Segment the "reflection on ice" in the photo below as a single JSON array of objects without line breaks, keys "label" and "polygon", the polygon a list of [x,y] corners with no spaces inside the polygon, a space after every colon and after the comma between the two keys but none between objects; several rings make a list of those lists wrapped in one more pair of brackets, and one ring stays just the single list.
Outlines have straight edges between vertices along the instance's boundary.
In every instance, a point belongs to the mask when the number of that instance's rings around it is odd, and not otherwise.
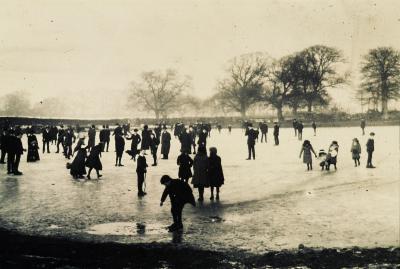
[{"label": "reflection on ice", "polygon": [[131,236],[139,234],[140,235],[156,235],[167,234],[166,226],[158,223],[148,223],[150,224],[143,223],[121,222],[115,222],[113,223],[107,223],[95,225],[89,228],[86,232],[90,234],[97,235],[120,235]]}]

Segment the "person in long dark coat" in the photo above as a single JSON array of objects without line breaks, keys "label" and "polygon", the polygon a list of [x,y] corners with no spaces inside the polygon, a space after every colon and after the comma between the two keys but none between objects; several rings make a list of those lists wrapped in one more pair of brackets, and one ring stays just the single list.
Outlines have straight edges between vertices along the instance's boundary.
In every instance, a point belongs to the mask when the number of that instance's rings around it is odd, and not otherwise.
[{"label": "person in long dark coat", "polygon": [[161,197],[160,206],[162,206],[168,195],[170,197],[171,207],[171,211],[173,219],[173,224],[168,227],[170,232],[178,231],[183,229],[182,216],[182,212],[185,204],[188,203],[194,206],[196,205],[192,190],[188,184],[178,179],[173,179],[168,176],[169,175],[165,175],[161,177],[160,183],[164,185],[165,188]]},{"label": "person in long dark coat", "polygon": [[205,128],[201,128],[198,136],[198,141],[197,143],[199,148],[202,147],[206,148],[207,142],[208,133],[206,129]]},{"label": "person in long dark coat", "polygon": [[266,144],[267,143],[267,139],[268,127],[267,123],[265,121],[260,124],[261,138],[261,143],[262,143],[264,139]]},{"label": "person in long dark coat", "polygon": [[50,131],[48,126],[46,126],[46,127],[42,129],[42,138],[43,146],[42,151],[43,155],[46,151],[46,145],[47,147],[47,153],[50,153],[49,146],[49,142],[50,144],[51,138]]},{"label": "person in long dark coat", "polygon": [[179,134],[179,138],[181,145],[181,151],[184,151],[190,154],[191,154],[192,137],[190,135],[187,130],[188,129],[184,129],[180,135]]},{"label": "person in long dark coat", "polygon": [[366,135],[365,134],[366,121],[363,119],[362,118],[360,125],[360,126],[362,130],[362,135]]},{"label": "person in long dark coat", "polygon": [[125,145],[125,141],[122,135],[122,131],[120,134],[116,134],[115,137],[115,141],[116,159],[115,166],[125,166],[121,163],[122,159],[122,156],[124,151]]},{"label": "person in long dark coat", "polygon": [[149,150],[150,148],[151,141],[150,132],[148,128],[148,125],[144,125],[144,127],[142,131],[142,135],[141,150],[144,151],[145,156],[146,154],[146,150]]},{"label": "person in long dark coat", "polygon": [[136,154],[137,156],[139,152],[138,147],[141,141],[142,140],[140,136],[137,132],[139,131],[135,127],[133,135],[132,133],[131,136],[126,138],[128,140],[132,140],[131,144],[131,148],[129,152],[128,150],[127,152],[135,162],[136,160]]},{"label": "person in long dark coat", "polygon": [[374,139],[375,133],[371,132],[370,134],[370,138],[368,140],[366,145],[367,149],[368,158],[367,159],[367,168],[375,168],[372,163],[372,157],[374,150]]},{"label": "person in long dark coat", "polygon": [[28,142],[27,161],[28,162],[35,162],[39,160],[40,160],[39,153],[39,146],[37,138],[35,134],[34,133],[33,129],[30,129],[27,133]]},{"label": "person in long dark coat", "polygon": [[193,165],[193,159],[189,156],[187,152],[183,152],[178,156],[177,161],[177,165],[179,166],[178,177],[182,180],[186,182],[188,182],[191,177],[193,176],[191,168]]},{"label": "person in long dark coat", "polygon": [[109,128],[109,125],[106,125],[105,138],[105,144],[106,152],[108,152],[110,140],[111,132]]},{"label": "person in long dark coat", "polygon": [[302,140],[302,135],[304,126],[302,122],[303,121],[299,121],[297,125],[298,135],[298,140]]},{"label": "person in long dark coat", "polygon": [[297,119],[294,119],[292,123],[293,128],[295,133],[295,136],[297,136],[298,124]]},{"label": "person in long dark coat", "polygon": [[209,180],[211,189],[211,195],[210,200],[214,200],[214,188],[216,188],[216,200],[220,199],[219,195],[220,191],[220,187],[224,184],[224,176],[221,162],[221,158],[217,155],[217,150],[215,147],[211,147],[213,148],[210,148],[210,155],[208,159],[209,160],[208,173]]},{"label": "person in long dark coat", "polygon": [[60,151],[60,144],[63,149],[63,152],[65,152],[64,146],[65,132],[63,125],[62,126],[61,124],[60,129],[58,129],[57,138],[57,149],[56,153],[59,153]]},{"label": "person in long dark coat", "polygon": [[204,199],[204,188],[210,187],[209,186],[209,179],[207,174],[208,172],[209,160],[208,162],[207,152],[205,147],[199,147],[196,155],[193,162],[193,172],[194,170],[192,181],[194,188],[198,188],[199,196],[198,201],[203,201]]},{"label": "person in long dark coat", "polygon": [[[274,131],[273,133],[276,147],[278,144],[279,146],[279,125],[276,121],[274,124]],[[297,123],[296,124],[297,126]]]},{"label": "person in long dark coat", "polygon": [[247,136],[248,153],[248,157],[247,160],[251,160],[251,155],[253,158],[254,161],[255,159],[255,146],[256,140],[258,137],[258,133],[257,131],[253,129],[251,123],[246,131],[245,136]]},{"label": "person in long dark coat", "polygon": [[102,131],[101,129],[99,133],[99,139],[101,143],[102,141],[102,147],[103,145],[102,152],[104,152],[106,143],[106,139],[107,133],[106,127],[104,124],[102,127]]},{"label": "person in long dark coat", "polygon": [[152,166],[157,166],[157,153],[160,142],[155,133],[153,132],[151,132],[150,137],[151,138],[150,143],[151,153],[153,157],[153,162]]},{"label": "person in long dark coat", "polygon": [[161,137],[161,154],[163,155],[162,159],[168,159],[169,154],[170,150],[171,142],[171,134],[168,132],[166,127],[163,127],[163,131]]},{"label": "person in long dark coat", "polygon": [[95,125],[93,125],[89,128],[88,135],[88,143],[87,147],[89,151],[95,146],[96,132]]},{"label": "person in long dark coat", "polygon": [[355,167],[360,166],[360,161],[361,147],[358,139],[356,138],[354,138],[352,143],[351,150],[350,150],[352,154],[352,159],[354,160],[355,166]]},{"label": "person in long dark coat", "polygon": [[87,177],[89,179],[91,179],[90,175],[93,168],[94,169],[96,170],[97,177],[98,179],[103,176],[98,172],[101,170],[102,170],[102,164],[100,159],[102,150],[103,148],[103,144],[101,141],[99,144],[93,147],[92,148],[88,157],[87,156],[86,165],[89,169]]},{"label": "person in long dark coat", "polygon": [[148,165],[146,161],[146,158],[143,151],[141,151],[139,156],[138,157],[137,162],[137,166],[136,170],[137,176],[138,196],[142,196],[146,195],[146,193],[143,189],[143,185],[144,183]]},{"label": "person in long dark coat", "polygon": [[79,139],[75,148],[74,151],[73,155],[77,154],[71,164],[67,163],[67,168],[70,169],[70,173],[73,177],[74,179],[83,178],[86,173],[85,163],[86,163],[87,152],[86,147],[82,147],[84,146],[84,138],[80,138],[82,139]]},{"label": "person in long dark coat", "polygon": [[25,150],[23,147],[21,139],[22,135],[21,133],[15,132],[11,134],[9,142],[9,147],[8,156],[10,156],[10,159],[8,160],[9,164],[9,169],[8,173],[11,174],[11,173],[15,175],[22,175],[22,172],[19,171],[19,165],[21,156]]},{"label": "person in long dark coat", "polygon": [[75,139],[75,136],[73,131],[72,128],[68,128],[65,134],[64,143],[64,154],[67,159],[70,159],[73,153],[72,149],[72,145]]},{"label": "person in long dark coat", "polygon": [[312,127],[314,132],[314,136],[316,136],[316,132],[317,126],[314,120],[312,123]]},{"label": "person in long dark coat", "polygon": [[5,159],[7,152],[7,148],[8,144],[9,136],[8,130],[5,128],[1,131],[0,138],[0,147],[1,153],[0,160],[0,164],[6,164]]}]

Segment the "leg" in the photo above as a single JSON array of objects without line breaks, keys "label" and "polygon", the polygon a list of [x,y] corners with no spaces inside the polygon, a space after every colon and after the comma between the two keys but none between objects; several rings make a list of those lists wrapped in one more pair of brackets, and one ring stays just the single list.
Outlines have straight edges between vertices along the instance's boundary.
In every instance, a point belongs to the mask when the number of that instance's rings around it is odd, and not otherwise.
[{"label": "leg", "polygon": [[309,163],[310,167],[310,170],[313,170],[312,163],[312,162]]},{"label": "leg", "polygon": [[138,182],[137,180],[138,186],[138,195],[140,196],[144,194],[143,187],[144,177],[144,173],[137,172],[137,178]]},{"label": "leg", "polygon": [[211,195],[210,200],[214,200],[214,187],[211,187]]},{"label": "leg", "polygon": [[246,159],[250,160],[251,158],[251,145],[248,144],[248,158]]},{"label": "leg", "polygon": [[218,187],[216,187],[216,192],[217,192],[216,196],[216,200],[219,200],[219,196],[220,188]]},{"label": "leg", "polygon": [[93,168],[91,167],[90,166],[88,173],[87,178],[90,179],[90,175]]},{"label": "leg", "polygon": [[5,163],[4,159],[5,160],[6,151],[3,149],[1,151],[0,163],[4,163],[3,164]]},{"label": "leg", "polygon": [[16,174],[21,174],[18,169],[19,167],[20,159],[21,155],[20,154],[16,154],[13,168],[13,173]]},{"label": "leg", "polygon": [[205,200],[204,199],[203,194],[204,196],[204,187],[198,187],[199,196],[198,200],[201,201]]},{"label": "leg", "polygon": [[253,160],[255,160],[255,145],[252,145],[252,149],[251,147],[252,152]]}]

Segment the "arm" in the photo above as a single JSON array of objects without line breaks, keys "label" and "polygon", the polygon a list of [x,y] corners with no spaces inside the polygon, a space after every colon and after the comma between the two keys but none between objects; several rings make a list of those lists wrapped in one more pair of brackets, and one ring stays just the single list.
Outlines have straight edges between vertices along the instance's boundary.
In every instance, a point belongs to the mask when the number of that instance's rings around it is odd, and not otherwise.
[{"label": "arm", "polygon": [[312,146],[311,145],[311,150],[313,153],[316,158],[317,156]]},{"label": "arm", "polygon": [[165,188],[161,197],[160,207],[161,206],[162,206],[169,193],[168,188],[169,187],[165,187]]},{"label": "arm", "polygon": [[300,159],[304,150],[304,148],[302,146],[299,157]]}]

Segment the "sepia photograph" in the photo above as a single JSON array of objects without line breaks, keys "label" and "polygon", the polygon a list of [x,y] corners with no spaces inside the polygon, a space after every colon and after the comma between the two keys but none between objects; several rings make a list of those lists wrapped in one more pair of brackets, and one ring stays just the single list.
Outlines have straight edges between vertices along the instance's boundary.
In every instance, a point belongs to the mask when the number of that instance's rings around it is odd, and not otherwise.
[{"label": "sepia photograph", "polygon": [[275,268],[309,269],[332,268],[400,268],[400,1],[392,0],[103,0],[2,0],[0,10],[0,268],[216,268],[220,269]]}]

